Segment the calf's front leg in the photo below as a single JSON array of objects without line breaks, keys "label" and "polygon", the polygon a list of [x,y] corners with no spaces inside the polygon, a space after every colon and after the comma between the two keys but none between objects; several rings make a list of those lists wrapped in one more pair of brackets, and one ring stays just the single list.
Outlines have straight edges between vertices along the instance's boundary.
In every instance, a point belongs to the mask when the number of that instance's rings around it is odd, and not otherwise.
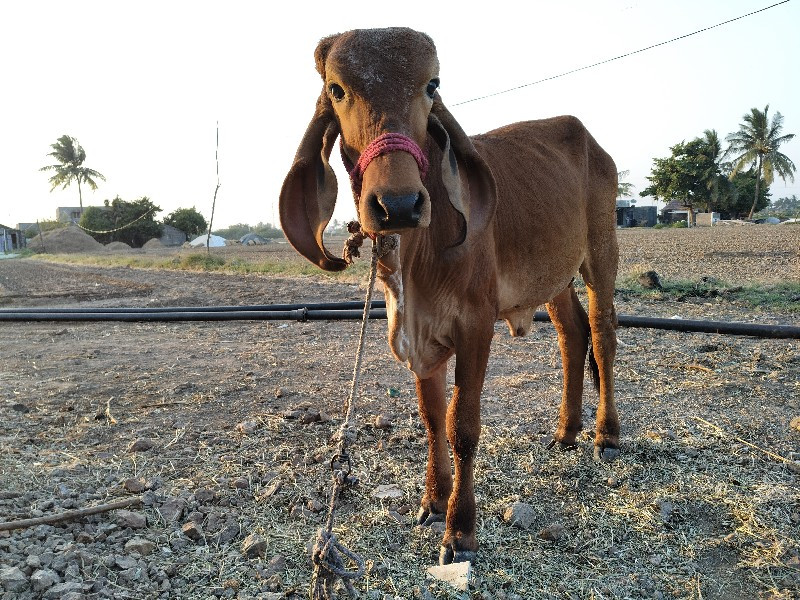
[{"label": "calf's front leg", "polygon": [[429,378],[423,379],[417,378],[416,383],[420,416],[427,429],[428,445],[428,455],[426,471],[426,487],[417,518],[418,524],[427,525],[444,520],[448,502],[453,486],[451,466],[446,434],[446,415],[447,407],[445,394],[446,382],[447,362],[444,362]]},{"label": "calf's front leg", "polygon": [[447,413],[447,434],[453,451],[455,471],[454,486],[447,506],[446,525],[440,556],[440,564],[467,561],[474,561],[478,547],[476,532],[476,507],[474,493],[474,458],[478,445],[481,425],[480,416],[480,397],[488,361],[491,336],[491,327],[483,335],[473,330],[468,337],[457,345],[454,394]]}]

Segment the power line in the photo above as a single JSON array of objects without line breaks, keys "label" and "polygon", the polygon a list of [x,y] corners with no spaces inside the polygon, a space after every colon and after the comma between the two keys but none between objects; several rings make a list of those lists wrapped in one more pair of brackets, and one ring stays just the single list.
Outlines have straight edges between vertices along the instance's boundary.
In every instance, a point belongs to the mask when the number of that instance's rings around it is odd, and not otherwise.
[{"label": "power line", "polygon": [[618,60],[681,40],[714,29],[768,10],[775,7],[789,2],[791,0],[782,0],[782,1],[766,7],[714,25],[655,44],[608,59],[564,72],[535,81],[485,95],[452,104],[451,106],[458,106],[497,96],[549,81],[564,77],[571,74],[586,70]]}]

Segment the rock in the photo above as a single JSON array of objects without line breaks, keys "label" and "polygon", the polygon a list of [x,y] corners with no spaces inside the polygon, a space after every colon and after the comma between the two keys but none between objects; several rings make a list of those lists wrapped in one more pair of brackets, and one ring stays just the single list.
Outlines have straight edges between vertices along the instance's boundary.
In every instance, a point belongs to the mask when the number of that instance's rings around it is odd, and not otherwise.
[{"label": "rock", "polygon": [[286,560],[284,556],[279,554],[272,557],[269,562],[266,566],[264,570],[264,576],[268,577],[272,575],[279,574],[286,570]]},{"label": "rock", "polygon": [[654,271],[646,271],[648,272],[641,273],[638,277],[638,281],[643,288],[647,289],[662,289],[662,285],[659,278],[658,274]]},{"label": "rock", "polygon": [[83,598],[83,584],[76,582],[66,582],[57,584],[48,589],[44,594],[44,598],[48,600],[63,600],[69,597],[73,599]]},{"label": "rock", "polygon": [[239,489],[249,489],[250,485],[249,479],[246,477],[238,477],[233,483],[234,488]]},{"label": "rock", "polygon": [[266,550],[267,544],[267,540],[255,532],[246,537],[242,544],[241,549],[242,554],[243,554],[249,558],[253,558],[263,556]]},{"label": "rock", "polygon": [[26,587],[28,583],[28,580],[25,574],[17,567],[4,567],[0,569],[0,586],[8,592],[15,592],[20,591]]},{"label": "rock", "polygon": [[170,497],[166,499],[158,509],[158,511],[162,518],[168,523],[178,521],[182,516],[185,506],[185,500],[181,498]]},{"label": "rock", "polygon": [[198,488],[194,493],[196,501],[201,504],[209,504],[213,502],[216,498],[216,494],[214,490],[207,488]]},{"label": "rock", "polygon": [[468,591],[471,574],[471,563],[467,561],[443,565],[439,565],[427,568],[427,573],[433,577],[448,584],[459,591]]},{"label": "rock", "polygon": [[236,523],[228,523],[223,527],[217,535],[217,543],[223,545],[228,543],[236,539],[240,535],[241,531],[240,526]]},{"label": "rock", "polygon": [[542,529],[538,534],[538,538],[548,541],[556,541],[562,536],[565,529],[564,526],[559,523],[553,523]]},{"label": "rock", "polygon": [[140,529],[146,527],[147,523],[145,514],[140,512],[124,510],[116,510],[116,523],[121,527],[126,527],[134,529]]},{"label": "rock", "polygon": [[257,421],[249,420],[238,423],[235,428],[237,432],[247,435],[251,434],[257,430],[259,425]]},{"label": "rock", "polygon": [[153,448],[155,444],[152,440],[145,438],[139,438],[133,442],[130,446],[128,450],[131,452],[141,452],[149,450]]},{"label": "rock", "polygon": [[379,485],[373,491],[371,495],[373,498],[380,499],[398,499],[404,496],[403,490],[395,484],[390,484],[386,485]]},{"label": "rock", "polygon": [[376,429],[385,430],[391,428],[393,424],[391,419],[389,416],[381,414],[376,416],[374,421],[374,425]]},{"label": "rock", "polygon": [[31,575],[30,582],[33,590],[39,592],[46,590],[52,587],[52,586],[61,582],[59,575],[54,571],[50,569],[38,569]]},{"label": "rock", "polygon": [[658,507],[660,515],[662,522],[666,523],[670,521],[674,508],[673,503],[665,500],[658,501]]},{"label": "rock", "polygon": [[130,478],[125,480],[122,485],[125,490],[130,493],[137,494],[143,492],[145,489],[145,483],[138,479],[134,478]]},{"label": "rock", "polygon": [[203,534],[201,526],[194,521],[189,521],[182,526],[182,532],[190,539],[194,541],[198,541],[203,538]]},{"label": "rock", "polygon": [[535,509],[532,505],[520,502],[516,502],[508,506],[503,516],[504,521],[512,525],[521,529],[529,529],[532,525],[535,519]]},{"label": "rock", "polygon": [[298,419],[300,423],[305,425],[321,421],[321,416],[319,411],[308,410],[301,414]]},{"label": "rock", "polygon": [[15,411],[18,412],[25,414],[23,413],[27,413],[31,410],[24,404],[20,403],[13,403],[10,408]]},{"label": "rock", "polygon": [[144,538],[139,537],[135,537],[126,542],[125,547],[126,552],[136,552],[142,556],[147,556],[151,554],[157,545],[153,542]]},{"label": "rock", "polygon": [[130,556],[124,556],[120,555],[114,557],[114,564],[121,569],[124,570],[136,568],[139,562],[134,558]]},{"label": "rock", "polygon": [[304,518],[305,519],[314,519],[315,515],[312,511],[298,504],[293,506],[290,512],[290,517],[294,519]]}]

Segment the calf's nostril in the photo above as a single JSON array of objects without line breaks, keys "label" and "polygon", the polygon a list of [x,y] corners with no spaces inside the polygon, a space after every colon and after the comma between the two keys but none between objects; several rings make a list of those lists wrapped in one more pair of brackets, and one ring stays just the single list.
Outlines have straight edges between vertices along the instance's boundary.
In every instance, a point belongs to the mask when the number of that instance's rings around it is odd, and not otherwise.
[{"label": "calf's nostril", "polygon": [[382,217],[383,224],[389,227],[413,227],[418,224],[424,204],[424,200],[419,193],[399,196],[382,195],[376,199],[384,213]]}]

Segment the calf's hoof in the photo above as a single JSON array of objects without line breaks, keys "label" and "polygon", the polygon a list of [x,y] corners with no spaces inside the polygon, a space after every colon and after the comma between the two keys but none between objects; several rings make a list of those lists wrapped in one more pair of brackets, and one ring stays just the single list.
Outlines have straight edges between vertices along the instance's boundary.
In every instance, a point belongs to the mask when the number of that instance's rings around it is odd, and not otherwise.
[{"label": "calf's hoof", "polygon": [[474,563],[478,552],[470,550],[458,550],[444,544],[440,549],[440,554],[439,561],[440,565],[446,565],[459,562],[469,562]]},{"label": "calf's hoof", "polygon": [[417,525],[427,526],[426,527],[438,522],[445,522],[445,513],[436,512],[434,509],[423,506],[419,510],[417,516]]},{"label": "calf's hoof", "polygon": [[594,451],[594,460],[602,462],[610,462],[615,460],[619,456],[620,452],[619,448],[611,447],[609,446],[605,447],[595,446]]},{"label": "calf's hoof", "polygon": [[576,442],[566,442],[557,440],[556,438],[551,436],[545,442],[545,447],[549,450],[556,449],[556,450],[564,452],[576,450],[578,446]]}]

